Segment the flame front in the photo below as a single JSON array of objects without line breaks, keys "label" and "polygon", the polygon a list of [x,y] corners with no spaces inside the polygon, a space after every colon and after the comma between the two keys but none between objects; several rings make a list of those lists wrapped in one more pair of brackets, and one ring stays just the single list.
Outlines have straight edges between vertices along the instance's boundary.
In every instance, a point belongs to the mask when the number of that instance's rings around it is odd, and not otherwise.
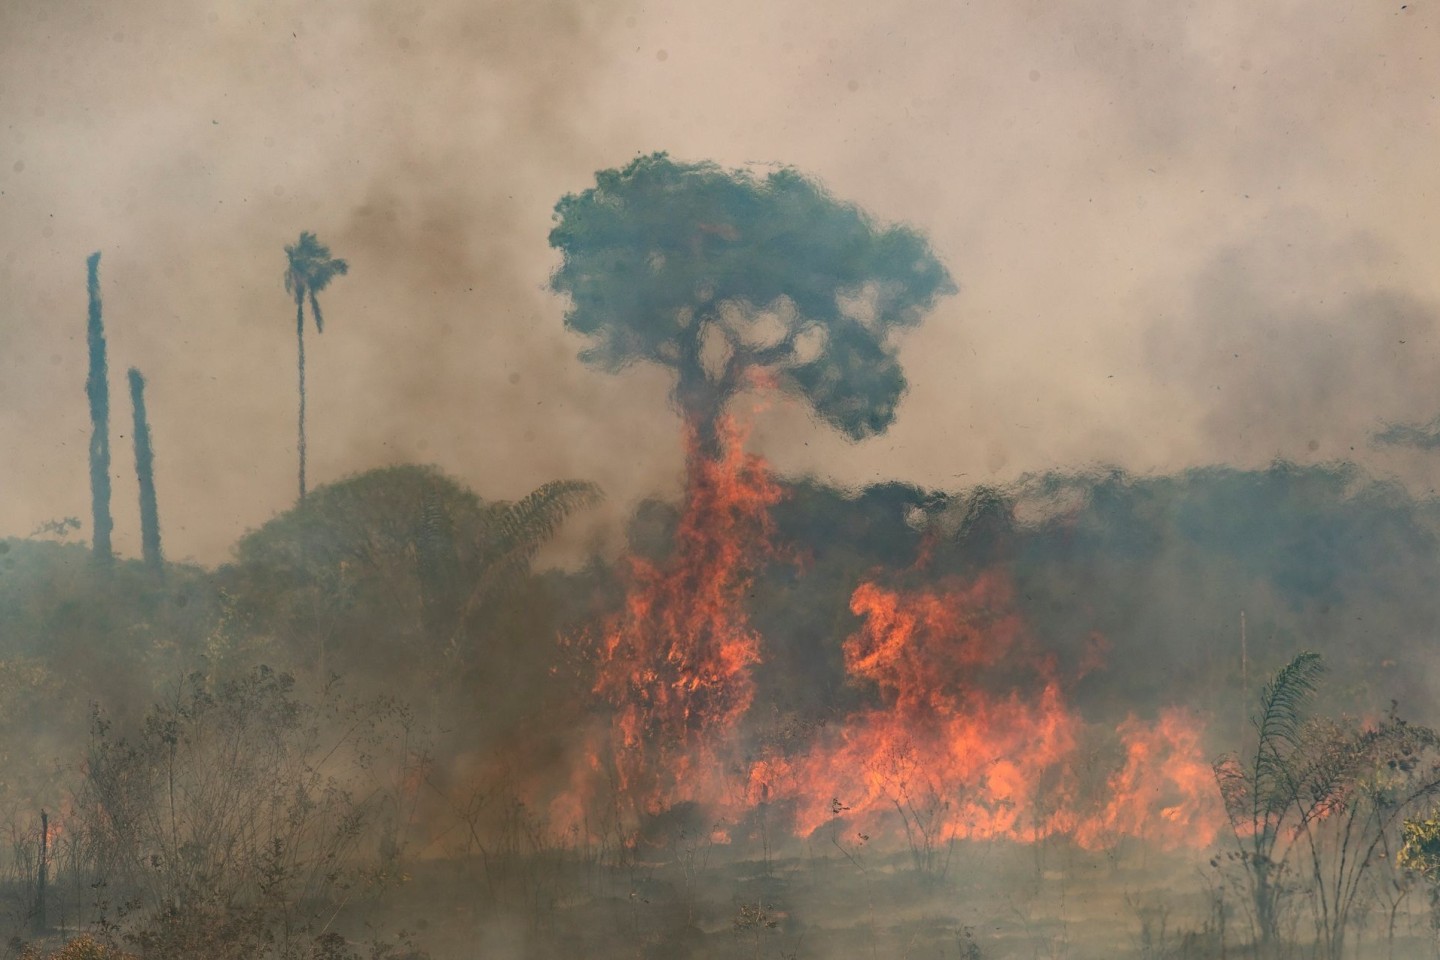
[{"label": "flame front", "polygon": [[[839,721],[816,726],[804,742],[761,748],[745,722],[756,693],[752,671],[763,655],[762,641],[745,616],[745,599],[761,562],[774,557],[770,510],[782,495],[760,458],[743,454],[739,429],[729,419],[722,424],[720,457],[697,457],[694,430],[688,433],[692,457],[675,549],[663,564],[633,558],[627,600],[590,645],[595,671],[592,691],[609,711],[608,734],[595,738],[565,792],[550,807],[573,827],[605,780],[636,820],[691,803],[721,824],[720,838],[762,804],[804,837],[831,823],[930,844],[964,838],[1031,841],[1062,834],[1091,849],[1134,836],[1169,847],[1211,843],[1221,822],[1213,775],[1201,752],[1201,725],[1181,710],[1164,710],[1152,724],[1131,716],[1112,731],[1098,730],[1069,705],[1055,657],[1042,650],[1018,613],[1011,581],[997,571],[906,590],[863,581],[849,600],[860,627],[842,643],[849,680],[868,694],[869,703]],[[1088,638],[1086,671],[1104,642]]]},{"label": "flame front", "polygon": [[[1065,828],[1058,807],[1068,808],[1069,785],[1053,775],[1075,751],[1080,731],[1079,718],[1067,711],[1049,660],[1035,655],[1020,619],[1008,610],[1011,590],[1001,577],[989,574],[972,583],[904,594],[865,582],[852,594],[851,611],[864,618],[861,628],[843,644],[847,669],[853,680],[873,685],[882,703],[850,717],[806,757],[799,779],[808,794],[797,806],[797,828],[806,834],[831,817],[837,799],[851,818],[874,822],[897,811],[920,819],[943,840],[955,837],[1002,837],[1030,840]],[[821,796],[831,807],[811,802]]]},{"label": "flame front", "polygon": [[1063,833],[1089,849],[1106,846],[1122,837],[1140,837],[1169,847],[1212,842],[1219,820],[1213,777],[1201,754],[1199,723],[1181,711],[1165,711],[1153,727],[1131,717],[1115,731],[1125,757],[1094,798],[1095,763],[1105,752],[1081,749],[1101,739],[1067,703],[1053,658],[1040,652],[1014,609],[1013,588],[993,571],[975,580],[904,593],[865,582],[852,595],[851,610],[864,619],[861,628],[845,642],[846,664],[852,678],[874,686],[881,704],[848,717],[836,732],[818,743],[796,768],[797,829],[806,835],[841,813],[871,833],[901,830],[932,842],[963,838],[1032,841]]}]

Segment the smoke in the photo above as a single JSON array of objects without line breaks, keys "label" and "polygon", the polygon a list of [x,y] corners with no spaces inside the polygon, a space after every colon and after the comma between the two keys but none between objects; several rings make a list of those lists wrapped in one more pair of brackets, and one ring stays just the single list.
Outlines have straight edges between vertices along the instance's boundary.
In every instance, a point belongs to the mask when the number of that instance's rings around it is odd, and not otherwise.
[{"label": "smoke", "polygon": [[[172,553],[221,559],[236,536],[289,501],[284,475],[294,464],[292,305],[283,295],[284,247],[302,228],[316,231],[355,266],[354,286],[325,304],[334,331],[311,350],[311,464],[319,483],[390,461],[434,461],[469,476],[487,475],[487,492],[515,496],[549,478],[590,474],[599,449],[589,409],[625,408],[629,390],[611,389],[598,403],[586,376],[561,377],[579,397],[550,390],[555,363],[577,365],[560,329],[539,323],[552,300],[542,289],[550,266],[544,235],[551,205],[594,168],[574,161],[573,139],[585,125],[587,78],[609,61],[618,8],[608,4],[377,4],[336,7],[271,3],[248,10],[157,2],[125,14],[75,5],[7,5],[5,86],[30,119],[14,169],[6,168],[5,201],[14,217],[6,263],[25,290],[7,305],[7,356],[17,367],[5,380],[5,436],[23,438],[21,458],[35,469],[6,482],[11,529],[70,513],[85,483],[83,462],[67,467],[84,415],[82,402],[34,407],[73,372],[76,358],[58,318],[84,312],[72,277],[86,250],[105,250],[110,350],[123,361],[144,367],[154,383],[150,407],[175,444],[162,466]],[[138,526],[121,518],[116,545],[139,552]]]},{"label": "smoke", "polygon": [[1334,237],[1304,211],[1286,211],[1254,237],[1218,252],[1195,281],[1186,301],[1156,318],[1145,339],[1150,369],[1168,389],[1183,393],[1209,441],[1229,449],[1238,463],[1260,464],[1277,457],[1299,460],[1340,460],[1363,456],[1378,425],[1404,417],[1426,395],[1439,372],[1432,349],[1436,324],[1435,307],[1406,292],[1376,283],[1375,266],[1384,256],[1383,246],[1363,235]]},{"label": "smoke", "polygon": [[[747,710],[726,761],[777,761],[846,736],[846,717],[881,731],[900,687],[850,670],[846,647],[893,646],[952,676],[950,633],[937,627],[908,647],[853,598],[953,609],[968,582],[999,582],[1042,666],[932,700],[959,722],[990,694],[1022,707],[1051,675],[1068,711],[1132,747],[1129,762],[1086,787],[1102,790],[1154,766],[1163,706],[1188,702],[1208,733],[1167,736],[1185,755],[1234,745],[1259,678],[1301,646],[1320,648],[1345,680],[1326,704],[1358,711],[1435,703],[1433,561],[1437,518],[1428,499],[1435,340],[1432,91],[1422,82],[1438,11],[1422,3],[1318,10],[1311,4],[1101,2],[867,5],[744,0],[731,4],[413,2],[16,3],[0,10],[0,282],[1,531],[67,530],[88,496],[79,263],[104,250],[107,344],[116,361],[151,374],[150,408],[165,431],[166,549],[229,569],[171,566],[162,589],[123,559],[108,586],[86,570],[80,546],[0,540],[0,635],[6,638],[4,731],[29,779],[80,749],[87,700],[117,704],[118,725],[136,720],[184,665],[220,674],[260,662],[290,665],[323,686],[332,668],[387,696],[431,768],[395,771],[390,824],[406,823],[427,891],[445,888],[458,900],[404,905],[452,938],[453,953],[590,954],[587,929],[660,956],[700,954],[720,940],[748,955],[967,954],[965,926],[983,917],[987,955],[1058,950],[1054,927],[1016,928],[1009,899],[1051,896],[1052,850],[960,852],[959,896],[924,898],[865,833],[834,828],[776,852],[772,780],[744,781],[729,848],[683,803],[645,836],[668,862],[648,875],[613,833],[594,848],[554,846],[540,801],[606,770],[587,754],[630,689],[622,676],[603,699],[567,640],[620,607],[626,577],[604,559],[624,521],[651,570],[688,569],[673,549],[683,456],[663,368],[633,368],[611,378],[586,367],[548,283],[561,258],[546,246],[556,202],[640,154],[792,166],[884,222],[911,223],[966,286],[884,357],[855,354],[851,366],[910,383],[884,436],[856,445],[786,401],[763,413],[751,446],[777,466],[774,543],[783,557],[726,583],[727,618],[759,636],[736,684]],[[559,477],[597,480],[611,504],[551,541],[571,569],[521,575],[471,607],[455,586],[504,504]],[[312,229],[353,267],[325,302],[330,328],[307,355],[317,513],[274,515],[291,502],[295,363],[282,245]],[[55,784],[10,783],[0,800],[28,805]],[[121,557],[142,543],[128,511],[114,529]],[[1118,956],[1118,903],[1104,903],[1105,949]],[[1125,827],[1148,803],[1106,812],[1106,830]],[[810,787],[801,799],[827,817],[835,796]],[[129,470],[115,469],[116,502],[134,503]],[[677,591],[703,597],[704,564]],[[675,708],[676,742],[698,734]],[[981,801],[1007,816],[999,786]],[[943,759],[941,736],[918,755]],[[1410,489],[1371,479],[1392,470]]]},{"label": "smoke", "polygon": [[[574,358],[582,345],[563,332],[560,301],[543,290],[556,261],[544,245],[555,200],[592,182],[593,173],[655,149],[732,166],[754,161],[790,163],[880,218],[915,224],[967,287],[906,339],[898,359],[912,387],[884,441],[853,447],[778,404],[756,439],[784,473],[813,472],[854,484],[892,475],[938,487],[1099,460],[1146,472],[1250,455],[1210,428],[1192,429],[1194,391],[1170,391],[1149,371],[1145,328],[1190,289],[1219,251],[1265,233],[1277,210],[1307,208],[1322,233],[1367,232],[1387,250],[1368,285],[1424,305],[1439,296],[1424,269],[1434,242],[1414,198],[1428,181],[1427,94],[1413,79],[1430,7],[1317,12],[1302,4],[1067,4],[975,8],[917,0],[892,9],[795,4],[631,8],[622,3],[304,5],[271,1],[246,9],[155,0],[120,12],[87,3],[5,5],[0,89],[18,121],[0,134],[0,202],[5,209],[0,270],[10,291],[0,340],[10,370],[0,383],[0,432],[8,450],[0,528],[21,531],[82,510],[84,412],[49,400],[84,370],[59,318],[83,311],[73,274],[89,250],[105,250],[111,349],[152,376],[152,410],[176,444],[162,465],[170,552],[220,561],[235,538],[289,502],[292,343],[282,334],[281,247],[303,229],[318,231],[357,271],[327,306],[336,331],[313,357],[314,468],[319,482],[394,461],[434,461],[491,494],[515,496],[554,476],[588,476],[611,492],[611,530],[637,496],[678,490],[681,456],[673,425],[657,401],[668,386],[659,370],[600,379]],[[1434,410],[1415,397],[1396,422],[1424,421]],[[572,534],[581,553],[607,525],[598,521]],[[121,552],[139,547],[132,522],[115,530]]]}]

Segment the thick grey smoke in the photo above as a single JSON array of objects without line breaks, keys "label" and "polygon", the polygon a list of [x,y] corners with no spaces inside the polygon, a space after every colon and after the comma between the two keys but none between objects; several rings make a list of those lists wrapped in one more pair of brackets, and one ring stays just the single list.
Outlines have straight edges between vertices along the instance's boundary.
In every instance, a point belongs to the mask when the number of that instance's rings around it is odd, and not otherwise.
[{"label": "thick grey smoke", "polygon": [[[114,362],[142,364],[151,378],[151,411],[172,439],[162,468],[173,553],[220,560],[237,535],[286,505],[295,455],[293,308],[283,294],[284,247],[302,229],[314,229],[355,267],[352,289],[329,291],[330,332],[311,346],[311,463],[317,483],[390,461],[434,461],[482,482],[488,496],[521,494],[543,478],[588,473],[583,408],[614,405],[569,402],[549,372],[573,361],[558,325],[545,325],[548,211],[560,194],[592,171],[585,163],[569,171],[571,130],[583,125],[592,77],[614,54],[605,39],[618,27],[616,8],[603,4],[264,5],[247,8],[158,3],[122,16],[101,6],[24,4],[6,6],[4,88],[12,116],[4,175],[6,302],[2,431],[24,468],[7,477],[6,529],[26,534],[42,521],[83,512],[85,411],[83,385],[84,252],[105,250],[104,290]],[[120,515],[115,538],[123,551],[139,552],[138,523]],[[134,502],[128,464],[116,463],[116,502]]]},{"label": "thick grey smoke", "polygon": [[1365,269],[1383,256],[1379,243],[1363,235],[1331,237],[1311,214],[1287,210],[1250,238],[1217,252],[1199,273],[1190,291],[1158,318],[1147,334],[1149,366],[1162,388],[1174,392],[1199,414],[1199,426],[1209,441],[1249,466],[1278,457],[1295,460],[1341,460],[1367,457],[1371,436],[1381,424],[1403,418],[1413,410],[1424,410],[1440,367],[1435,351],[1436,307],[1399,287],[1376,285]]},{"label": "thick grey smoke", "polygon": [[[1360,310],[1413,334],[1440,291],[1426,197],[1432,178],[1434,102],[1420,76],[1438,12],[1422,3],[1327,10],[1296,1],[962,5],[925,0],[882,7],[801,0],[780,4],[478,3],[184,3],[156,0],[126,6],[15,1],[0,11],[0,356],[1,529],[15,533],[86,511],[84,357],[73,336],[85,310],[80,265],[91,250],[104,250],[107,331],[114,363],[141,366],[152,381],[151,412],[167,433],[161,472],[171,553],[211,561],[290,501],[294,407],[292,318],[281,284],[284,244],[313,229],[354,269],[325,305],[333,326],[311,355],[311,467],[317,484],[390,461],[434,461],[489,496],[516,496],[555,476],[582,476],[605,485],[616,517],[640,495],[674,492],[680,459],[662,371],[599,377],[575,359],[583,344],[563,331],[561,300],[544,290],[557,258],[545,245],[555,200],[641,153],[663,148],[681,160],[791,164],[883,221],[913,224],[966,289],[906,338],[899,357],[912,388],[885,437],[852,447],[780,401],[764,414],[754,441],[786,471],[815,471],[850,484],[892,476],[948,487],[1096,460],[1145,471],[1265,457],[1316,440],[1320,459],[1356,451],[1388,470],[1396,454],[1353,441],[1385,421],[1422,422],[1435,414],[1429,395],[1409,395],[1430,345],[1422,338],[1394,378],[1385,356],[1336,347],[1360,373],[1343,393],[1344,430],[1323,434],[1288,411],[1242,432],[1203,390],[1193,358],[1226,336],[1230,295],[1283,306],[1289,338],[1311,350]],[[1373,252],[1323,304],[1297,301],[1290,288],[1330,283],[1336,257],[1302,258],[1284,282],[1257,266],[1232,294],[1196,292],[1226,278],[1226,251],[1290,242],[1287,234],[1336,245],[1362,235]],[[118,514],[115,542],[122,553],[138,553],[137,522]],[[134,503],[128,463],[116,463],[116,503]],[[1305,393],[1275,389],[1255,401],[1308,405]],[[1294,377],[1262,366],[1253,351],[1248,382]],[[1423,457],[1393,467],[1423,479]]]}]

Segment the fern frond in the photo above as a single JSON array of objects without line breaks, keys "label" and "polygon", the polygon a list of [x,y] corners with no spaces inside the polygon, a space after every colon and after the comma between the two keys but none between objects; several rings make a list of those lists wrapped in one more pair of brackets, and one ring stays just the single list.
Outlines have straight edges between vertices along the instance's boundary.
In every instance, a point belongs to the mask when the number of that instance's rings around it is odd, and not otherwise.
[{"label": "fern frond", "polygon": [[1212,764],[1212,769],[1226,812],[1232,823],[1241,824],[1248,814],[1251,801],[1251,781],[1236,756],[1232,754],[1227,754],[1215,760]]},{"label": "fern frond", "polygon": [[546,542],[551,539],[566,518],[576,511],[595,505],[604,498],[599,486],[586,481],[560,480],[546,483],[515,503],[498,505],[494,517],[495,561],[528,565]]},{"label": "fern frond", "polygon": [[1318,653],[1306,651],[1299,654],[1267,683],[1262,690],[1260,711],[1252,719],[1259,733],[1261,752],[1279,752],[1279,746],[1283,744],[1292,748],[1298,744],[1304,709],[1313,695],[1324,670],[1322,658]]},{"label": "fern frond", "polygon": [[471,613],[503,586],[523,576],[540,550],[572,513],[603,501],[603,494],[598,485],[585,481],[561,480],[546,483],[517,502],[492,504],[480,527],[474,558],[478,566],[472,569],[472,585],[456,623],[457,632]]},{"label": "fern frond", "polygon": [[458,569],[458,559],[453,519],[438,491],[428,487],[422,492],[418,527],[414,541],[419,579],[424,603],[428,609],[446,603],[455,586]]},{"label": "fern frond", "polygon": [[1253,773],[1254,801],[1267,818],[1280,815],[1297,797],[1305,771],[1292,762],[1292,755],[1300,745],[1305,710],[1324,671],[1323,663],[1319,654],[1307,651],[1299,654],[1275,674],[1262,690],[1259,712],[1251,718],[1259,734]]}]

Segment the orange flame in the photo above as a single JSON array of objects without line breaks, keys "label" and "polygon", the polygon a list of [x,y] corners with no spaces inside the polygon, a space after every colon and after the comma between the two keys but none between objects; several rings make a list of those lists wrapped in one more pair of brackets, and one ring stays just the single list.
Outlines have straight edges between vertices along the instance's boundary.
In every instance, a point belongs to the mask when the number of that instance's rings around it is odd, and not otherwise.
[{"label": "orange flame", "polygon": [[652,813],[683,800],[705,801],[724,786],[717,780],[721,759],[717,751],[729,741],[755,696],[750,668],[761,659],[760,640],[745,617],[743,599],[751,585],[756,561],[767,552],[771,530],[768,510],[781,495],[760,459],[744,454],[740,429],[727,417],[719,426],[722,454],[715,460],[697,456],[696,430],[687,429],[690,468],[674,554],[662,565],[631,558],[631,587],[624,608],[606,623],[596,649],[598,661],[593,691],[612,706],[616,773],[621,791],[640,811]]},{"label": "orange flame", "polygon": [[1222,817],[1212,767],[1202,759],[1199,725],[1185,710],[1174,708],[1162,711],[1155,726],[1148,726],[1132,715],[1117,728],[1126,751],[1125,764],[1108,779],[1108,803],[1077,830],[1077,841],[1090,848],[1103,846],[1106,837],[1131,836],[1149,840],[1169,849],[1186,846],[1203,847],[1215,842]]},{"label": "orange flame", "polygon": [[1013,590],[1004,578],[991,572],[968,584],[956,582],[907,594],[864,583],[852,595],[851,610],[866,620],[844,645],[850,675],[875,685],[883,704],[846,719],[838,736],[811,752],[799,777],[810,797],[846,797],[827,811],[813,803],[800,809],[796,826],[809,833],[844,808],[849,818],[867,821],[871,832],[882,830],[878,817],[897,812],[907,832],[922,828],[930,839],[993,838],[1027,841],[1068,833],[1081,845],[1092,849],[1124,836],[1140,836],[1169,846],[1212,843],[1220,823],[1213,776],[1200,751],[1199,725],[1183,711],[1165,711],[1153,729],[1132,717],[1117,729],[1126,757],[1106,783],[1105,797],[1098,810],[1082,802],[1083,773],[1079,749],[1090,731],[1065,701],[1053,658],[1040,654],[1014,609]]},{"label": "orange flame", "polygon": [[[907,595],[866,582],[852,595],[851,611],[865,618],[860,630],[844,642],[845,663],[851,676],[874,685],[883,704],[848,718],[837,733],[809,753],[799,778],[809,796],[797,811],[797,829],[808,834],[834,813],[814,801],[841,798],[852,819],[869,820],[905,807],[933,823],[941,839],[970,836],[1033,839],[1057,829],[1041,809],[1055,798],[1040,795],[1041,789],[1060,787],[1045,774],[1076,749],[1079,720],[1066,711],[1048,660],[1028,656],[1030,643],[1019,618],[1007,611],[1010,587],[993,574],[974,583]],[[995,693],[979,683],[1013,659],[1030,659],[1021,671],[1029,696],[1016,678],[1007,692]]]},{"label": "orange flame", "polygon": [[[592,741],[551,813],[574,828],[605,778],[634,815],[655,814],[687,802],[733,824],[761,804],[784,810],[802,837],[840,818],[876,835],[919,832],[928,843],[976,837],[1029,841],[1062,834],[1091,849],[1131,836],[1170,846],[1211,844],[1222,821],[1211,768],[1202,754],[1199,720],[1180,710],[1164,710],[1152,725],[1131,716],[1109,738],[1121,753],[1113,764],[1086,769],[1097,734],[1068,704],[1055,659],[1041,650],[1018,614],[1011,582],[997,572],[908,591],[862,582],[849,604],[861,625],[843,644],[846,671],[871,694],[871,704],[818,730],[805,744],[744,755],[743,722],[756,693],[751,670],[762,658],[761,640],[748,621],[743,606],[759,562],[773,555],[769,511],[782,495],[759,458],[742,453],[742,432],[728,419],[720,424],[721,454],[713,460],[697,455],[696,430],[687,429],[690,468],[674,552],[663,564],[632,558],[627,600],[590,645],[596,669],[592,691],[610,710],[609,736]],[[1103,638],[1089,637],[1080,672],[1098,668],[1106,648]]]}]

